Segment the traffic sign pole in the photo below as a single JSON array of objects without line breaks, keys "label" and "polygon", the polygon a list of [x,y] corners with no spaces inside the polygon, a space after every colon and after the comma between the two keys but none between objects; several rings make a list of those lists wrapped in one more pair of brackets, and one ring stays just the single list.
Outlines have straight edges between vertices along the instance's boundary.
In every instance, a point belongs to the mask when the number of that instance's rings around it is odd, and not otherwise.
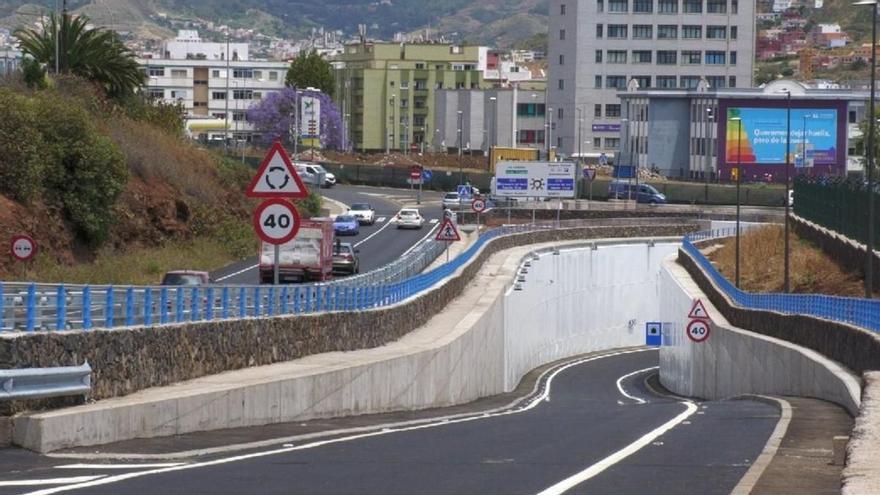
[{"label": "traffic sign pole", "polygon": [[280,253],[280,245],[276,244],[274,246],[274,253],[273,276],[273,281],[274,285],[279,285],[280,279],[279,273]]}]

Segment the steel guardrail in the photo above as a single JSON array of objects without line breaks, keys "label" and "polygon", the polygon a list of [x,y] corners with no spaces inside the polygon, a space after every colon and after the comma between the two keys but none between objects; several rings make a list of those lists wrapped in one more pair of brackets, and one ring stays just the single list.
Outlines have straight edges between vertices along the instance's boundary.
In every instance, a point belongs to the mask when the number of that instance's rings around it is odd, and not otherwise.
[{"label": "steel guardrail", "polygon": [[367,273],[326,282],[291,285],[211,285],[186,287],[43,284],[34,283],[0,282],[0,331],[52,331],[149,326],[238,318],[304,314],[332,311],[362,310],[392,305],[423,291],[450,275],[473,257],[486,242],[498,236],[552,229],[597,226],[630,226],[661,222],[669,226],[692,223],[693,219],[659,218],[605,218],[506,225],[485,231],[466,249],[450,261],[424,272],[445,249],[444,243],[429,239],[417,245],[398,261]]},{"label": "steel guardrail", "polygon": [[91,390],[91,375],[92,369],[86,361],[82,366],[42,368],[14,369],[6,369],[0,370],[0,400],[7,400],[30,399],[78,395],[87,395]]}]

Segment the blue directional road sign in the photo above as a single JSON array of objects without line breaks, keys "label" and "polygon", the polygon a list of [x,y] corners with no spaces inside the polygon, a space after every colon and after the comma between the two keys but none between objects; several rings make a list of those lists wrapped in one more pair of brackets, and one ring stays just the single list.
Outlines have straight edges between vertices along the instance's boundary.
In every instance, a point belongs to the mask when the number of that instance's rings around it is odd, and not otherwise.
[{"label": "blue directional road sign", "polygon": [[607,155],[605,153],[601,153],[598,161],[600,165],[604,166],[607,165],[608,161]]},{"label": "blue directional road sign", "polygon": [[427,181],[426,182],[431,180],[433,176],[433,172],[429,169],[425,169],[422,171],[422,175],[423,181]]},{"label": "blue directional road sign", "polygon": [[521,178],[496,178],[496,189],[498,193],[514,191],[528,191],[528,177],[523,177]]},{"label": "blue directional road sign", "polygon": [[458,185],[457,188],[457,192],[459,196],[463,198],[467,198],[471,197],[472,193],[472,187],[469,185]]},{"label": "blue directional road sign", "polygon": [[662,322],[646,322],[646,345],[651,346],[660,346],[662,337]]}]

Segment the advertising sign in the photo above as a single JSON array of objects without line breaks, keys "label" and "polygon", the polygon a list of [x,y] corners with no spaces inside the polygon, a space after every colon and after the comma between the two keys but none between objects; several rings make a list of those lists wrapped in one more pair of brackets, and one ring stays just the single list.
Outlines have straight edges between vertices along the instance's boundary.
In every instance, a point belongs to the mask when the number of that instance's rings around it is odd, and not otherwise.
[{"label": "advertising sign", "polygon": [[320,100],[316,98],[308,96],[303,96],[300,98],[301,106],[301,121],[300,125],[301,131],[301,137],[306,138],[315,138],[319,137],[320,131]]},{"label": "advertising sign", "polygon": [[[786,145],[789,145],[789,163],[795,163],[795,155],[800,155],[802,150],[806,148],[809,157],[815,164],[828,165],[837,163],[839,150],[837,148],[837,126],[838,114],[836,109],[791,109],[790,139],[788,135],[788,121],[786,108],[727,108],[727,123],[726,162],[731,163],[786,164]],[[742,122],[740,135],[740,125],[735,118],[740,118]]]},{"label": "advertising sign", "polygon": [[620,124],[592,124],[592,132],[619,132],[621,128]]},{"label": "advertising sign", "polygon": [[574,198],[577,168],[574,163],[564,162],[537,162],[515,161],[501,161],[496,166],[496,173],[493,185],[493,194],[506,197],[568,198]]}]

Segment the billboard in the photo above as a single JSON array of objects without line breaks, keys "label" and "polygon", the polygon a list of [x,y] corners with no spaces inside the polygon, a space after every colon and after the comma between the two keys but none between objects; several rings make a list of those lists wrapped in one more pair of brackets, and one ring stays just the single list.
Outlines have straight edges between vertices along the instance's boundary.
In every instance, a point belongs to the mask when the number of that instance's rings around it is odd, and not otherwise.
[{"label": "billboard", "polygon": [[794,100],[790,102],[784,99],[746,100],[728,99],[719,101],[719,110],[724,117],[719,130],[719,154],[722,177],[728,177],[731,169],[741,164],[743,168],[743,180],[781,180],[784,175],[786,162],[805,173],[840,175],[845,174],[846,150],[846,134],[845,127],[846,103],[840,101]]},{"label": "billboard", "polygon": [[321,117],[320,102],[318,98],[307,96],[301,96],[300,99],[301,104],[300,121],[301,137],[306,138],[318,138],[320,134]]},{"label": "billboard", "polygon": [[574,163],[562,162],[543,162],[501,161],[496,166],[496,173],[492,183],[492,193],[497,196],[510,197],[565,198],[575,198],[575,182],[577,169]]}]

